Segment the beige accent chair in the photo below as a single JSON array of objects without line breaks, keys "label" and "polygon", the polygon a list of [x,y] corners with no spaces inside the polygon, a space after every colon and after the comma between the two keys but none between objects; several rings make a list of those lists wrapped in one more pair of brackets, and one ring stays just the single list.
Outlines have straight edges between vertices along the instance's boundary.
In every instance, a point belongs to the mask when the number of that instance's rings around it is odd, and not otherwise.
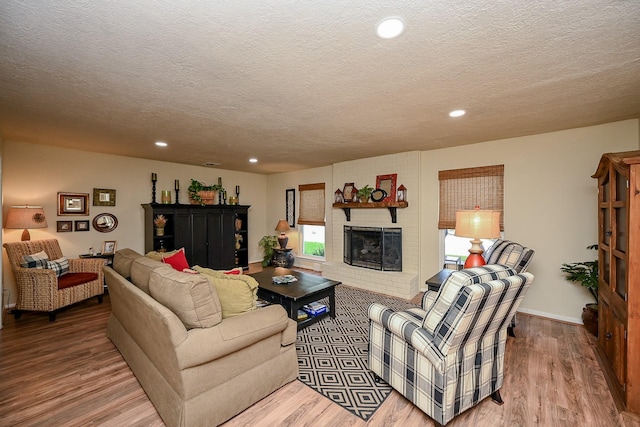
[{"label": "beige accent chair", "polygon": [[58,241],[54,239],[13,242],[2,244],[6,249],[10,264],[14,274],[17,288],[17,301],[13,313],[16,319],[20,318],[23,311],[39,311],[48,312],[50,321],[55,321],[57,310],[70,305],[96,296],[101,304],[104,292],[104,279],[102,267],[105,265],[106,259],[69,259],[69,272],[59,277],[53,269],[25,268],[20,265],[25,255],[31,255],[42,251],[46,252],[50,260],[55,260],[63,257]]}]

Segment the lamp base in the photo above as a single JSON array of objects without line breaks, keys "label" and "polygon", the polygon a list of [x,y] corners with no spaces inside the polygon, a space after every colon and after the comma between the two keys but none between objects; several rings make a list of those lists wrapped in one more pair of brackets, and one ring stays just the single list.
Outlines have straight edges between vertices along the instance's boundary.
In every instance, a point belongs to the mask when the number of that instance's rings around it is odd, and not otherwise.
[{"label": "lamp base", "polygon": [[30,234],[28,229],[24,229],[22,234],[21,236],[21,240],[24,241],[30,241]]},{"label": "lamp base", "polygon": [[486,262],[484,258],[481,254],[470,254],[467,258],[465,262],[464,267],[465,269],[470,268],[482,266],[486,264]]},{"label": "lamp base", "polygon": [[280,246],[280,249],[285,249],[289,239],[288,238],[284,233],[280,233],[282,234],[277,237],[278,242]]},{"label": "lamp base", "polygon": [[482,254],[484,251],[482,247],[482,241],[478,239],[474,239],[470,241],[472,245],[469,250],[470,254],[465,261],[464,268],[469,268],[482,266],[486,264],[486,262]]}]

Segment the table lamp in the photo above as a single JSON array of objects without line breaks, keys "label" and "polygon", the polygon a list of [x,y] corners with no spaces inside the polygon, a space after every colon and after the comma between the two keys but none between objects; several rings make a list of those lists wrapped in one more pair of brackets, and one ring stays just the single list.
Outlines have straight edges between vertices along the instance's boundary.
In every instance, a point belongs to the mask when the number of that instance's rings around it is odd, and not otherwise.
[{"label": "table lamp", "polygon": [[11,206],[7,214],[7,218],[5,228],[10,229],[24,229],[21,238],[22,241],[29,241],[30,237],[29,228],[46,228],[47,224],[46,217],[42,206],[26,206]]},{"label": "table lamp", "polygon": [[280,235],[277,238],[278,241],[281,249],[286,249],[286,246],[288,242],[288,238],[285,234],[285,230],[286,231],[290,230],[289,224],[284,220],[279,220],[279,221],[275,229],[276,231],[280,231]]},{"label": "table lamp", "polygon": [[474,240],[470,241],[472,245],[469,250],[470,254],[467,258],[463,268],[470,268],[485,265],[486,263],[482,254],[484,252],[481,239],[494,239],[500,237],[500,211],[482,210],[477,207],[473,210],[462,210],[456,212],[456,218],[455,235],[461,237],[470,237]]}]

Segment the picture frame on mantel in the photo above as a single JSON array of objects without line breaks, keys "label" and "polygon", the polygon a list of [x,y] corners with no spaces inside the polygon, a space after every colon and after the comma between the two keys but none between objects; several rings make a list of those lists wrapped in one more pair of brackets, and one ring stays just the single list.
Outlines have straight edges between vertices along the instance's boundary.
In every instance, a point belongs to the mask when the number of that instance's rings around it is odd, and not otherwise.
[{"label": "picture frame on mantel", "polygon": [[343,188],[343,192],[342,192],[344,203],[348,203],[353,201],[354,198],[357,191],[353,182],[351,183],[345,183]]},{"label": "picture frame on mantel", "polygon": [[380,189],[386,192],[387,196],[381,202],[396,202],[396,192],[397,174],[388,174],[386,175],[378,175],[376,178],[376,189]]}]

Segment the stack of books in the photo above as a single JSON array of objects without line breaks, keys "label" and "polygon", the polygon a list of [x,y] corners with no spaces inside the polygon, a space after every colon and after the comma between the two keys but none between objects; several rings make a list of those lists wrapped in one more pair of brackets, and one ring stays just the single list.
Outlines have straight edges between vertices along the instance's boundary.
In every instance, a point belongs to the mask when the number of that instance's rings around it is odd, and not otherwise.
[{"label": "stack of books", "polygon": [[301,321],[305,320],[309,317],[307,313],[306,312],[302,310],[298,310],[297,319],[297,321]]},{"label": "stack of books", "polygon": [[317,316],[319,315],[327,312],[327,306],[324,304],[317,302],[312,302],[312,303],[305,305],[304,305],[302,309],[307,313],[312,316]]}]

